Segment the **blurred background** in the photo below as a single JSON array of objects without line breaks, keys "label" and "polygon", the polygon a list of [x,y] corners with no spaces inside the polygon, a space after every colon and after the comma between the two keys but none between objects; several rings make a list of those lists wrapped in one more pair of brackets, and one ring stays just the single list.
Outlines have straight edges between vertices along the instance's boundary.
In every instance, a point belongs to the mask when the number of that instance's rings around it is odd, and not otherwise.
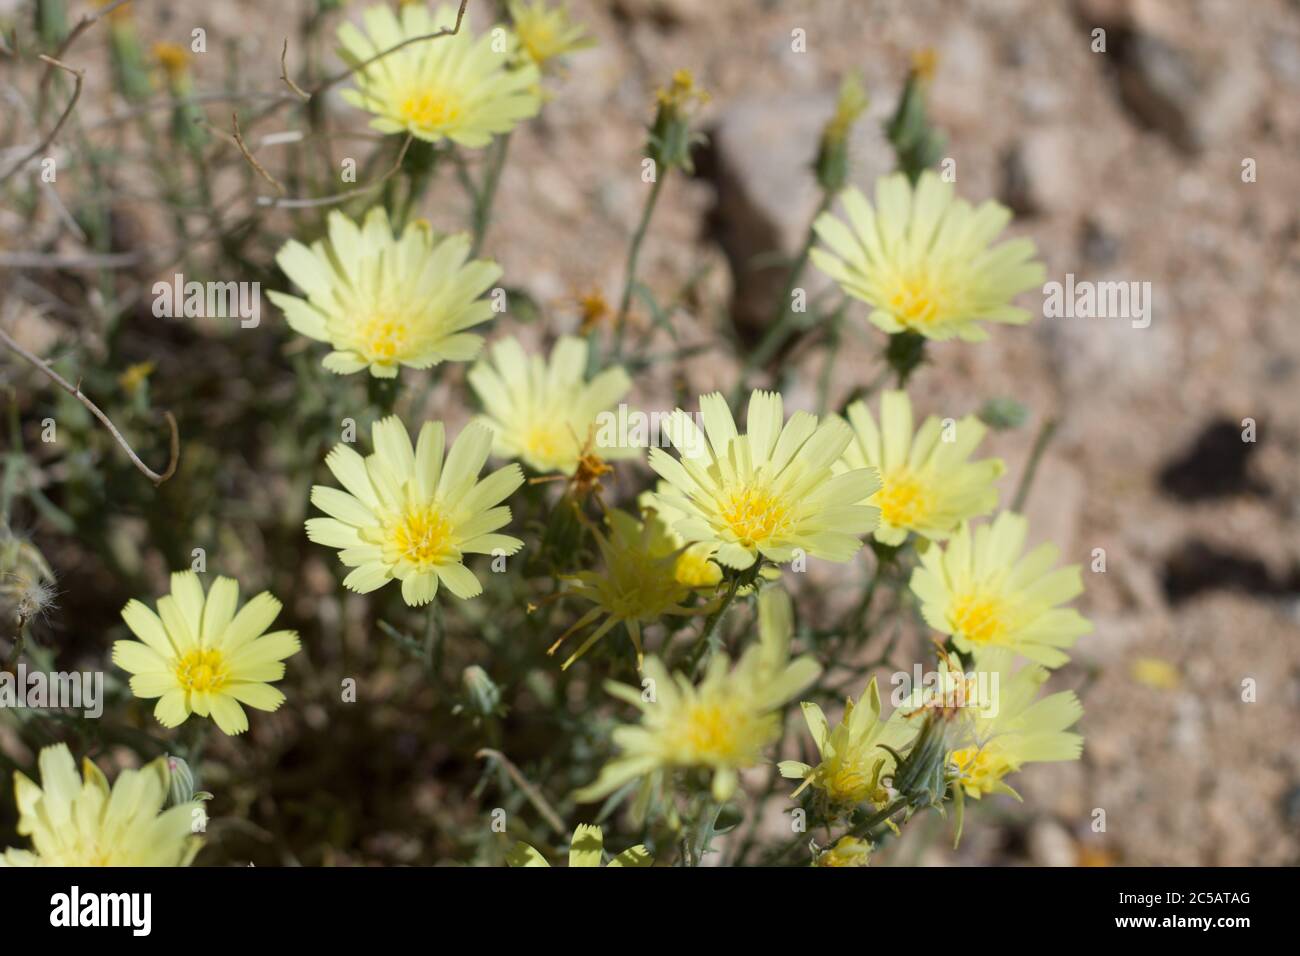
[{"label": "blurred background", "polygon": [[[1097,625],[1052,683],[1078,690],[1086,708],[1082,762],[1031,767],[1016,784],[1026,803],[986,799],[955,853],[937,817],[921,820],[880,862],[1085,865],[1298,864],[1300,856],[1300,366],[1300,4],[1286,0],[982,0],[966,3],[931,0],[571,0],[597,45],[571,55],[538,119],[515,131],[485,245],[520,302],[498,327],[538,342],[580,327],[593,295],[616,301],[643,194],[639,167],[655,89],[683,67],[709,92],[694,175],[667,182],[642,253],[641,280],[674,306],[670,324],[699,351],[637,373],[632,402],[651,409],[736,382],[736,346],[754,343],[819,200],[811,163],[843,75],[857,70],[872,101],[854,136],[852,180],[867,189],[894,161],[882,131],[917,50],[937,54],[927,102],[965,199],[997,198],[1016,212],[1012,233],[1034,238],[1051,279],[1150,282],[1153,321],[1038,317],[1026,328],[997,327],[986,344],[936,343],[908,388],[919,413],[958,417],[1007,396],[1029,409],[1023,424],[993,434],[990,449],[1007,460],[1006,503],[1043,422],[1057,422],[1027,504],[1034,541],[1052,540],[1086,571],[1081,609]],[[257,335],[225,320],[155,319],[149,289],[175,273],[287,288],[272,259],[286,237],[318,231],[324,209],[279,210],[255,202],[274,193],[227,142],[236,109],[252,149],[293,196],[322,193],[308,170],[357,158],[360,184],[381,176],[393,157],[334,89],[303,109],[281,78],[281,44],[291,76],[334,72],[333,31],[359,4],[132,1],[116,19],[135,31],[150,86],[133,94],[113,82],[108,21],[91,26],[62,59],[86,75],[73,117],[55,142],[58,180],[35,188],[33,175],[0,184],[0,324],[99,401],[155,470],[167,461],[166,409],[181,422],[180,472],[155,492],[81,406],[7,352],[0,361],[7,548],[30,542],[55,571],[57,596],[32,627],[34,640],[64,668],[102,669],[127,598],[154,600],[201,546],[211,571],[238,576],[246,596],[269,587],[304,640],[284,684],[291,703],[238,739],[208,738],[201,784],[218,795],[203,863],[395,864],[480,859],[484,808],[507,804],[498,775],[472,756],[479,745],[506,746],[533,779],[545,778],[545,728],[506,718],[496,741],[448,715],[462,689],[430,683],[402,641],[380,632],[381,606],[338,589],[333,554],[305,541],[306,494],[342,417],[365,407],[365,383],[335,380],[265,299]],[[0,170],[41,139],[72,91],[71,78],[35,63],[31,40],[38,4],[0,0]],[[106,717],[92,728],[0,712],[0,772],[30,766],[41,739],[75,739],[105,767],[135,762],[166,738],[110,667]],[[831,347],[839,355],[826,386],[834,405],[881,373],[881,338],[858,303]],[[537,654],[543,623],[493,635],[491,621],[464,619],[447,639],[457,668],[503,653]],[[828,342],[806,336],[768,370],[792,408],[814,406]],[[445,369],[430,388],[410,382],[409,407],[459,426],[471,411],[462,369]],[[468,206],[449,170],[440,170],[419,210],[440,231],[464,228]],[[12,792],[0,787],[0,846],[16,843]],[[189,49],[194,28],[206,30],[207,52],[177,57],[159,42]],[[648,485],[646,469],[619,476],[616,497]],[[469,2],[475,30],[494,22],[492,2]],[[362,702],[339,703],[339,680],[357,678]],[[796,595],[808,620],[821,613],[812,591]],[[308,126],[329,134],[294,142],[278,136]],[[40,442],[45,417],[59,422],[59,441]],[[169,751],[201,747],[182,730]],[[69,24],[94,5],[69,3]],[[1020,299],[1040,316],[1041,294]]]}]

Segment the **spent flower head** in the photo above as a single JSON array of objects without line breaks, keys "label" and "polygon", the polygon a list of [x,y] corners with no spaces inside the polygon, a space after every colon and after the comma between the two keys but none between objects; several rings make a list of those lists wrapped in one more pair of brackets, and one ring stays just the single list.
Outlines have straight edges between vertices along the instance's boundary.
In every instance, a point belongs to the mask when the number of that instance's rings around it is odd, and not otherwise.
[{"label": "spent flower head", "polygon": [[641,722],[618,727],[611,738],[621,753],[605,765],[595,782],[574,795],[582,803],[601,799],[633,780],[642,780],[633,815],[642,819],[653,795],[661,792],[674,769],[698,769],[712,775],[711,792],[715,800],[724,801],[736,791],[740,770],[760,764],[764,751],[780,734],[780,708],[817,677],[822,668],[810,655],[790,660],[789,649],[793,626],[790,598],[777,586],[759,592],[759,641],[751,645],[734,665],[723,652],[714,654],[701,681],[694,685],[683,673],[670,674],[659,657],[647,657],[643,669],[645,690],[611,682],[606,685],[608,692],[641,710]]},{"label": "spent flower head", "polygon": [[809,787],[816,791],[828,815],[833,816],[851,810],[864,802],[880,808],[888,801],[889,794],[881,779],[893,773],[894,761],[891,751],[901,749],[915,734],[915,730],[900,721],[880,721],[881,704],[876,681],[873,677],[862,699],[856,703],[848,697],[841,721],[832,729],[817,703],[803,702],[801,708],[820,758],[816,766],[797,761],[782,761],[779,765],[781,776],[802,780],[792,797]]},{"label": "spent flower head", "polygon": [[839,90],[834,114],[823,130],[814,167],[819,185],[828,196],[838,193],[847,182],[849,170],[849,139],[852,128],[869,104],[869,99],[858,74],[850,73],[844,77]]},{"label": "spent flower head", "polygon": [[691,70],[679,69],[674,74],[669,84],[656,91],[656,112],[647,144],[647,154],[662,172],[674,167],[689,173],[693,172],[691,149],[703,139],[702,135],[692,132],[690,124],[698,107],[708,101],[708,94],[696,85]]},{"label": "spent flower head", "polygon": [[591,601],[595,605],[554,642],[548,652],[553,654],[567,638],[604,617],[602,621],[561,666],[566,669],[618,624],[624,624],[636,652],[638,668],[643,664],[642,628],[666,616],[688,616],[708,612],[709,606],[690,607],[687,603],[700,585],[682,582],[676,573],[682,550],[669,535],[661,520],[652,512],[647,512],[644,522],[621,510],[613,509],[606,516],[608,537],[598,528],[591,529],[602,556],[604,567],[598,571],[584,571],[561,576],[569,585],[563,594]]}]

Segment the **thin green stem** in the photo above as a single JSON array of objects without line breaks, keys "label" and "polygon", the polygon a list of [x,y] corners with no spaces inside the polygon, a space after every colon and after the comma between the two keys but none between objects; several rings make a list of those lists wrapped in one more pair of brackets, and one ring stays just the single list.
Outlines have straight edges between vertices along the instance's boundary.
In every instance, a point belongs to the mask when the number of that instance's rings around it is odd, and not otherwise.
[{"label": "thin green stem", "polygon": [[1042,457],[1058,425],[1057,419],[1052,418],[1044,421],[1036,437],[1031,453],[1014,498],[1011,510],[1019,514],[1022,510]]},{"label": "thin green stem", "polygon": [[473,241],[470,253],[471,258],[476,257],[483,243],[490,221],[490,216],[505,162],[511,135],[507,133],[498,138],[492,147],[482,186],[474,195],[473,221]]},{"label": "thin green stem", "polygon": [[631,242],[626,263],[624,284],[614,324],[614,338],[612,354],[615,360],[621,358],[627,318],[630,308],[640,251],[662,188],[663,181],[668,172],[665,168],[662,175],[657,175],[644,205],[640,221]]}]

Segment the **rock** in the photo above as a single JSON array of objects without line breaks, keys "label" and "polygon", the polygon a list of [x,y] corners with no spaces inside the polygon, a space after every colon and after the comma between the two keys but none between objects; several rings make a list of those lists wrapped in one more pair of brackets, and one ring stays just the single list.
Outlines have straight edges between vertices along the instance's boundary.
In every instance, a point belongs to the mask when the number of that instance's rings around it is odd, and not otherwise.
[{"label": "rock", "polygon": [[1012,147],[1004,162],[1003,201],[1015,212],[1024,216],[1074,209],[1083,198],[1079,193],[1082,181],[1075,163],[1077,148],[1070,131],[1062,127],[1037,130]]},{"label": "rock", "polygon": [[[789,263],[801,247],[821,197],[812,167],[824,125],[835,111],[835,93],[746,97],[732,102],[721,114],[710,136],[714,151],[708,171],[717,189],[716,228],[735,278],[732,316],[742,337],[754,341],[771,320],[787,279]],[[875,178],[891,170],[894,158],[880,128],[888,104],[876,103],[856,124],[850,145],[854,181],[870,195]],[[809,265],[803,276],[810,297],[828,281]]]},{"label": "rock", "polygon": [[1141,125],[1158,131],[1183,152],[1195,153],[1213,145],[1228,142],[1250,125],[1265,93],[1265,83],[1251,51],[1238,43],[1214,48],[1196,49],[1134,26],[1119,26],[1110,38],[1121,101]]},{"label": "rock", "polygon": [[1056,821],[1044,819],[1033,824],[1028,836],[1028,847],[1031,857],[1036,864],[1044,866],[1066,867],[1075,865],[1077,856],[1074,843],[1066,829]]}]

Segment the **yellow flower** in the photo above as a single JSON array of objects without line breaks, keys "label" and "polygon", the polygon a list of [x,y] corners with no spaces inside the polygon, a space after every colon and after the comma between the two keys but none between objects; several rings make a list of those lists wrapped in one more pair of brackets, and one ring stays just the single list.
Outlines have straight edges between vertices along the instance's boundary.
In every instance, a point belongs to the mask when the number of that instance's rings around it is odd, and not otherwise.
[{"label": "yellow flower", "polygon": [[980,322],[1024,324],[1032,317],[1027,310],[1010,305],[1016,295],[1044,282],[1043,264],[1031,260],[1036,250],[1031,240],[1023,238],[988,247],[1010,220],[1010,211],[993,200],[976,207],[953,197],[953,188],[930,169],[922,173],[914,191],[903,173],[888,175],[877,182],[875,210],[855,187],[842,194],[848,224],[829,212],[819,215],[814,228],[825,246],[811,251],[812,262],[851,295],[873,306],[869,321],[891,334],[910,330],[932,339],[960,338],[971,342],[988,338]]},{"label": "yellow flower", "polygon": [[[343,100],[375,115],[370,126],[384,133],[408,132],[421,140],[436,142],[445,138],[468,148],[488,145],[493,135],[509,132],[518,122],[536,115],[540,108],[538,68],[530,62],[511,68],[519,40],[501,27],[475,38],[465,22],[457,33],[407,44],[354,74],[356,88],[343,91]],[[443,4],[432,14],[422,6],[414,4],[402,7],[399,18],[386,6],[369,7],[363,14],[365,33],[348,22],[339,27],[340,54],[349,65],[356,66],[412,38],[425,36],[455,25],[456,7]]]},{"label": "yellow flower", "polygon": [[287,630],[265,633],[281,609],[281,602],[265,591],[255,597],[237,612],[239,593],[235,580],[217,576],[206,596],[197,574],[190,570],[171,574],[171,593],[157,600],[157,615],[139,600],[131,600],[122,611],[123,620],[139,641],[121,640],[113,644],[112,660],[131,675],[130,688],[141,699],[159,698],[153,714],[164,727],[173,728],[185,722],[192,713],[212,718],[225,734],[234,735],[248,730],[248,719],[240,703],[265,711],[276,711],[285,700],[283,693],[269,684],[284,677],[284,660],[301,649],[296,632]]},{"label": "yellow flower", "polygon": [[837,98],[835,112],[823,132],[823,142],[831,144],[841,143],[846,140],[853,126],[861,115],[869,107],[869,98],[858,74],[852,73],[843,77]]},{"label": "yellow flower", "polygon": [[874,470],[864,468],[833,475],[832,468],[852,439],[851,429],[840,419],[831,417],[819,424],[814,415],[797,411],[785,425],[781,395],[756,390],[750,398],[746,435],[740,435],[724,398],[718,392],[700,398],[703,433],[682,409],[675,410],[668,423],[667,435],[682,457],[678,461],[660,448],[650,449],[649,465],[671,485],[671,494],[656,494],[666,514],[669,508],[687,515],[671,527],[687,543],[701,542],[717,547],[712,558],[725,566],[743,570],[752,566],[759,556],[780,564],[791,561],[798,552],[836,562],[848,562],[861,546],[861,536],[872,531],[879,521],[879,510],[861,503],[880,487]]},{"label": "yellow flower", "polygon": [[[589,346],[585,340],[566,335],[558,340],[547,361],[538,355],[528,356],[514,337],[495,343],[491,349],[492,362],[481,361],[469,372],[469,382],[483,404],[486,412],[478,420],[494,432],[493,454],[500,458],[518,459],[539,472],[574,473],[585,444],[591,439],[600,414],[616,404],[628,391],[632,382],[622,367],[612,366],[585,382]],[[613,459],[639,456],[639,449],[617,447],[602,440],[597,444],[602,458]]]},{"label": "yellow flower", "polygon": [[1078,734],[1068,731],[1084,713],[1076,695],[1068,690],[1037,699],[1038,692],[1050,672],[1031,663],[1012,673],[1014,653],[1004,648],[983,648],[975,651],[973,667],[976,675],[990,675],[975,682],[986,688],[968,710],[969,720],[955,741],[948,761],[961,778],[958,784],[966,795],[977,799],[988,793],[1002,793],[1021,798],[1003,779],[1027,763],[1078,760],[1084,739]]},{"label": "yellow flower", "polygon": [[865,502],[880,508],[880,522],[874,537],[886,545],[902,545],[910,531],[928,539],[943,540],[965,519],[989,513],[997,506],[998,493],[994,483],[1005,469],[1001,459],[967,460],[988,430],[975,416],[967,416],[946,429],[938,418],[929,416],[914,437],[912,407],[906,392],[886,390],[881,399],[879,427],[863,401],[854,402],[846,412],[856,434],[841,463],[848,469],[870,467],[879,470],[882,486]]},{"label": "yellow flower", "polygon": [[400,580],[403,599],[410,606],[421,606],[433,600],[441,581],[458,599],[469,599],[481,593],[483,586],[463,562],[467,554],[514,555],[524,542],[496,531],[510,522],[510,508],[499,504],[524,482],[519,465],[508,465],[479,482],[478,476],[488,456],[493,433],[482,425],[467,425],[444,458],[445,434],[442,422],[430,421],[423,424],[414,450],[405,426],[396,415],[375,423],[372,432],[374,452],[365,458],[342,442],[326,456],[326,464],[346,491],[319,485],[312,487],[311,502],[331,517],[309,519],[305,525],[310,541],[340,549],[339,560],[352,569],[343,584],[359,594],[374,591],[392,580]]},{"label": "yellow flower", "polygon": [[1130,672],[1133,678],[1148,687],[1159,690],[1175,690],[1181,685],[1181,676],[1177,668],[1169,661],[1156,657],[1139,657],[1130,664]]},{"label": "yellow flower", "polygon": [[118,383],[128,395],[133,397],[147,382],[149,377],[155,369],[155,364],[150,360],[130,365],[118,378]]},{"label": "yellow flower", "polygon": [[570,20],[567,4],[554,8],[549,8],[545,0],[509,0],[508,9],[518,38],[529,58],[539,67],[543,67],[549,61],[570,52],[595,45],[595,40],[585,35],[585,27]]},{"label": "yellow flower", "polygon": [[323,360],[324,367],[341,375],[368,368],[372,376],[384,378],[396,377],[400,366],[424,370],[443,361],[469,361],[479,354],[482,337],[464,331],[489,319],[494,312],[489,301],[479,298],[502,274],[498,265],[486,260],[467,261],[471,244],[468,235],[438,236],[423,223],[410,223],[398,238],[394,236],[383,207],[370,209],[361,228],[337,210],[328,216],[328,238],[319,240],[309,248],[293,239],[284,245],[275,258],[283,273],[306,293],[306,299],[270,290],[271,301],[284,311],[290,328],[309,338],[331,344],[335,350]]},{"label": "yellow flower", "polygon": [[[686,513],[671,506],[665,499],[672,494],[671,485],[659,480],[654,491],[646,491],[639,496],[638,503],[644,512],[653,512],[664,529],[664,533],[677,555],[673,574],[679,582],[697,588],[713,588],[722,580],[722,568],[712,559],[718,546],[707,543],[688,544],[673,528],[676,523],[689,517]],[[769,579],[779,578],[779,571],[764,575]]]},{"label": "yellow flower", "polygon": [[626,628],[636,651],[638,667],[642,666],[643,652],[640,629],[664,616],[687,616],[707,611],[709,607],[691,608],[684,605],[694,592],[695,586],[681,582],[676,575],[679,550],[668,536],[662,522],[652,513],[647,513],[644,523],[622,510],[612,509],[606,518],[610,532],[608,539],[599,529],[592,529],[605,564],[604,571],[584,571],[561,578],[576,583],[563,594],[590,600],[596,605],[555,641],[547,652],[553,654],[564,640],[604,615],[605,619],[562,665],[565,670],[615,626],[622,622]]},{"label": "yellow flower", "polygon": [[153,44],[152,51],[153,55],[173,83],[184,74],[188,72],[190,60],[190,53],[186,48],[178,44],[171,42],[160,41]]},{"label": "yellow flower", "polygon": [[951,636],[963,653],[986,647],[1004,647],[1051,668],[1069,660],[1064,651],[1093,627],[1078,611],[1057,606],[1075,598],[1084,591],[1078,564],[1052,569],[1059,555],[1056,546],[1046,543],[1021,557],[1029,524],[1024,517],[1004,511],[990,524],[981,525],[974,532],[964,523],[943,548],[931,548],[921,554],[921,565],[913,571],[909,586],[921,601],[924,618],[934,629]]},{"label": "yellow flower", "polygon": [[860,867],[868,865],[873,847],[869,841],[845,835],[839,839],[834,846],[823,851],[818,855],[815,865],[819,867]]},{"label": "yellow flower", "polygon": [[[603,834],[600,827],[581,823],[576,829],[571,842],[569,861],[570,867],[601,867],[603,858]],[[507,856],[507,864],[512,867],[546,867],[550,865],[538,850],[527,844],[518,841]],[[622,852],[609,861],[607,867],[648,867],[653,865],[653,859],[643,845],[637,845]]]},{"label": "yellow flower", "polygon": [[816,678],[822,668],[808,655],[789,661],[789,645],[792,633],[792,612],[789,597],[779,588],[767,588],[759,594],[759,642],[750,646],[733,668],[724,653],[715,653],[698,687],[680,673],[671,675],[658,657],[647,657],[643,671],[646,679],[641,689],[609,682],[607,691],[641,710],[641,723],[616,727],[612,740],[622,753],[604,766],[596,781],[574,795],[579,801],[588,802],[605,797],[633,779],[642,778],[641,794],[634,808],[636,818],[643,817],[653,792],[662,791],[666,776],[676,768],[698,768],[712,773],[712,795],[722,802],[736,791],[739,771],[759,764],[763,752],[780,734],[780,708]]},{"label": "yellow flower", "polygon": [[800,706],[821,759],[814,767],[798,761],[782,761],[778,767],[783,777],[803,780],[791,797],[811,786],[824,798],[832,814],[850,810],[865,801],[881,807],[888,801],[888,793],[881,783],[882,776],[890,776],[895,760],[882,744],[899,751],[914,735],[914,729],[898,721],[881,722],[879,718],[881,705],[876,681],[873,677],[863,698],[856,706],[851,698],[847,699],[842,719],[832,731],[821,708],[816,703],[804,702]]},{"label": "yellow flower", "polygon": [[184,803],[162,811],[168,792],[168,773],[165,756],[138,770],[122,770],[111,790],[105,775],[88,759],[83,760],[83,779],[66,744],[44,747],[39,754],[40,786],[18,771],[14,774],[19,834],[31,838],[32,850],[10,848],[0,854],[0,868],[36,866],[95,866],[168,867],[189,865],[202,841],[191,832],[191,822],[197,803]]}]

